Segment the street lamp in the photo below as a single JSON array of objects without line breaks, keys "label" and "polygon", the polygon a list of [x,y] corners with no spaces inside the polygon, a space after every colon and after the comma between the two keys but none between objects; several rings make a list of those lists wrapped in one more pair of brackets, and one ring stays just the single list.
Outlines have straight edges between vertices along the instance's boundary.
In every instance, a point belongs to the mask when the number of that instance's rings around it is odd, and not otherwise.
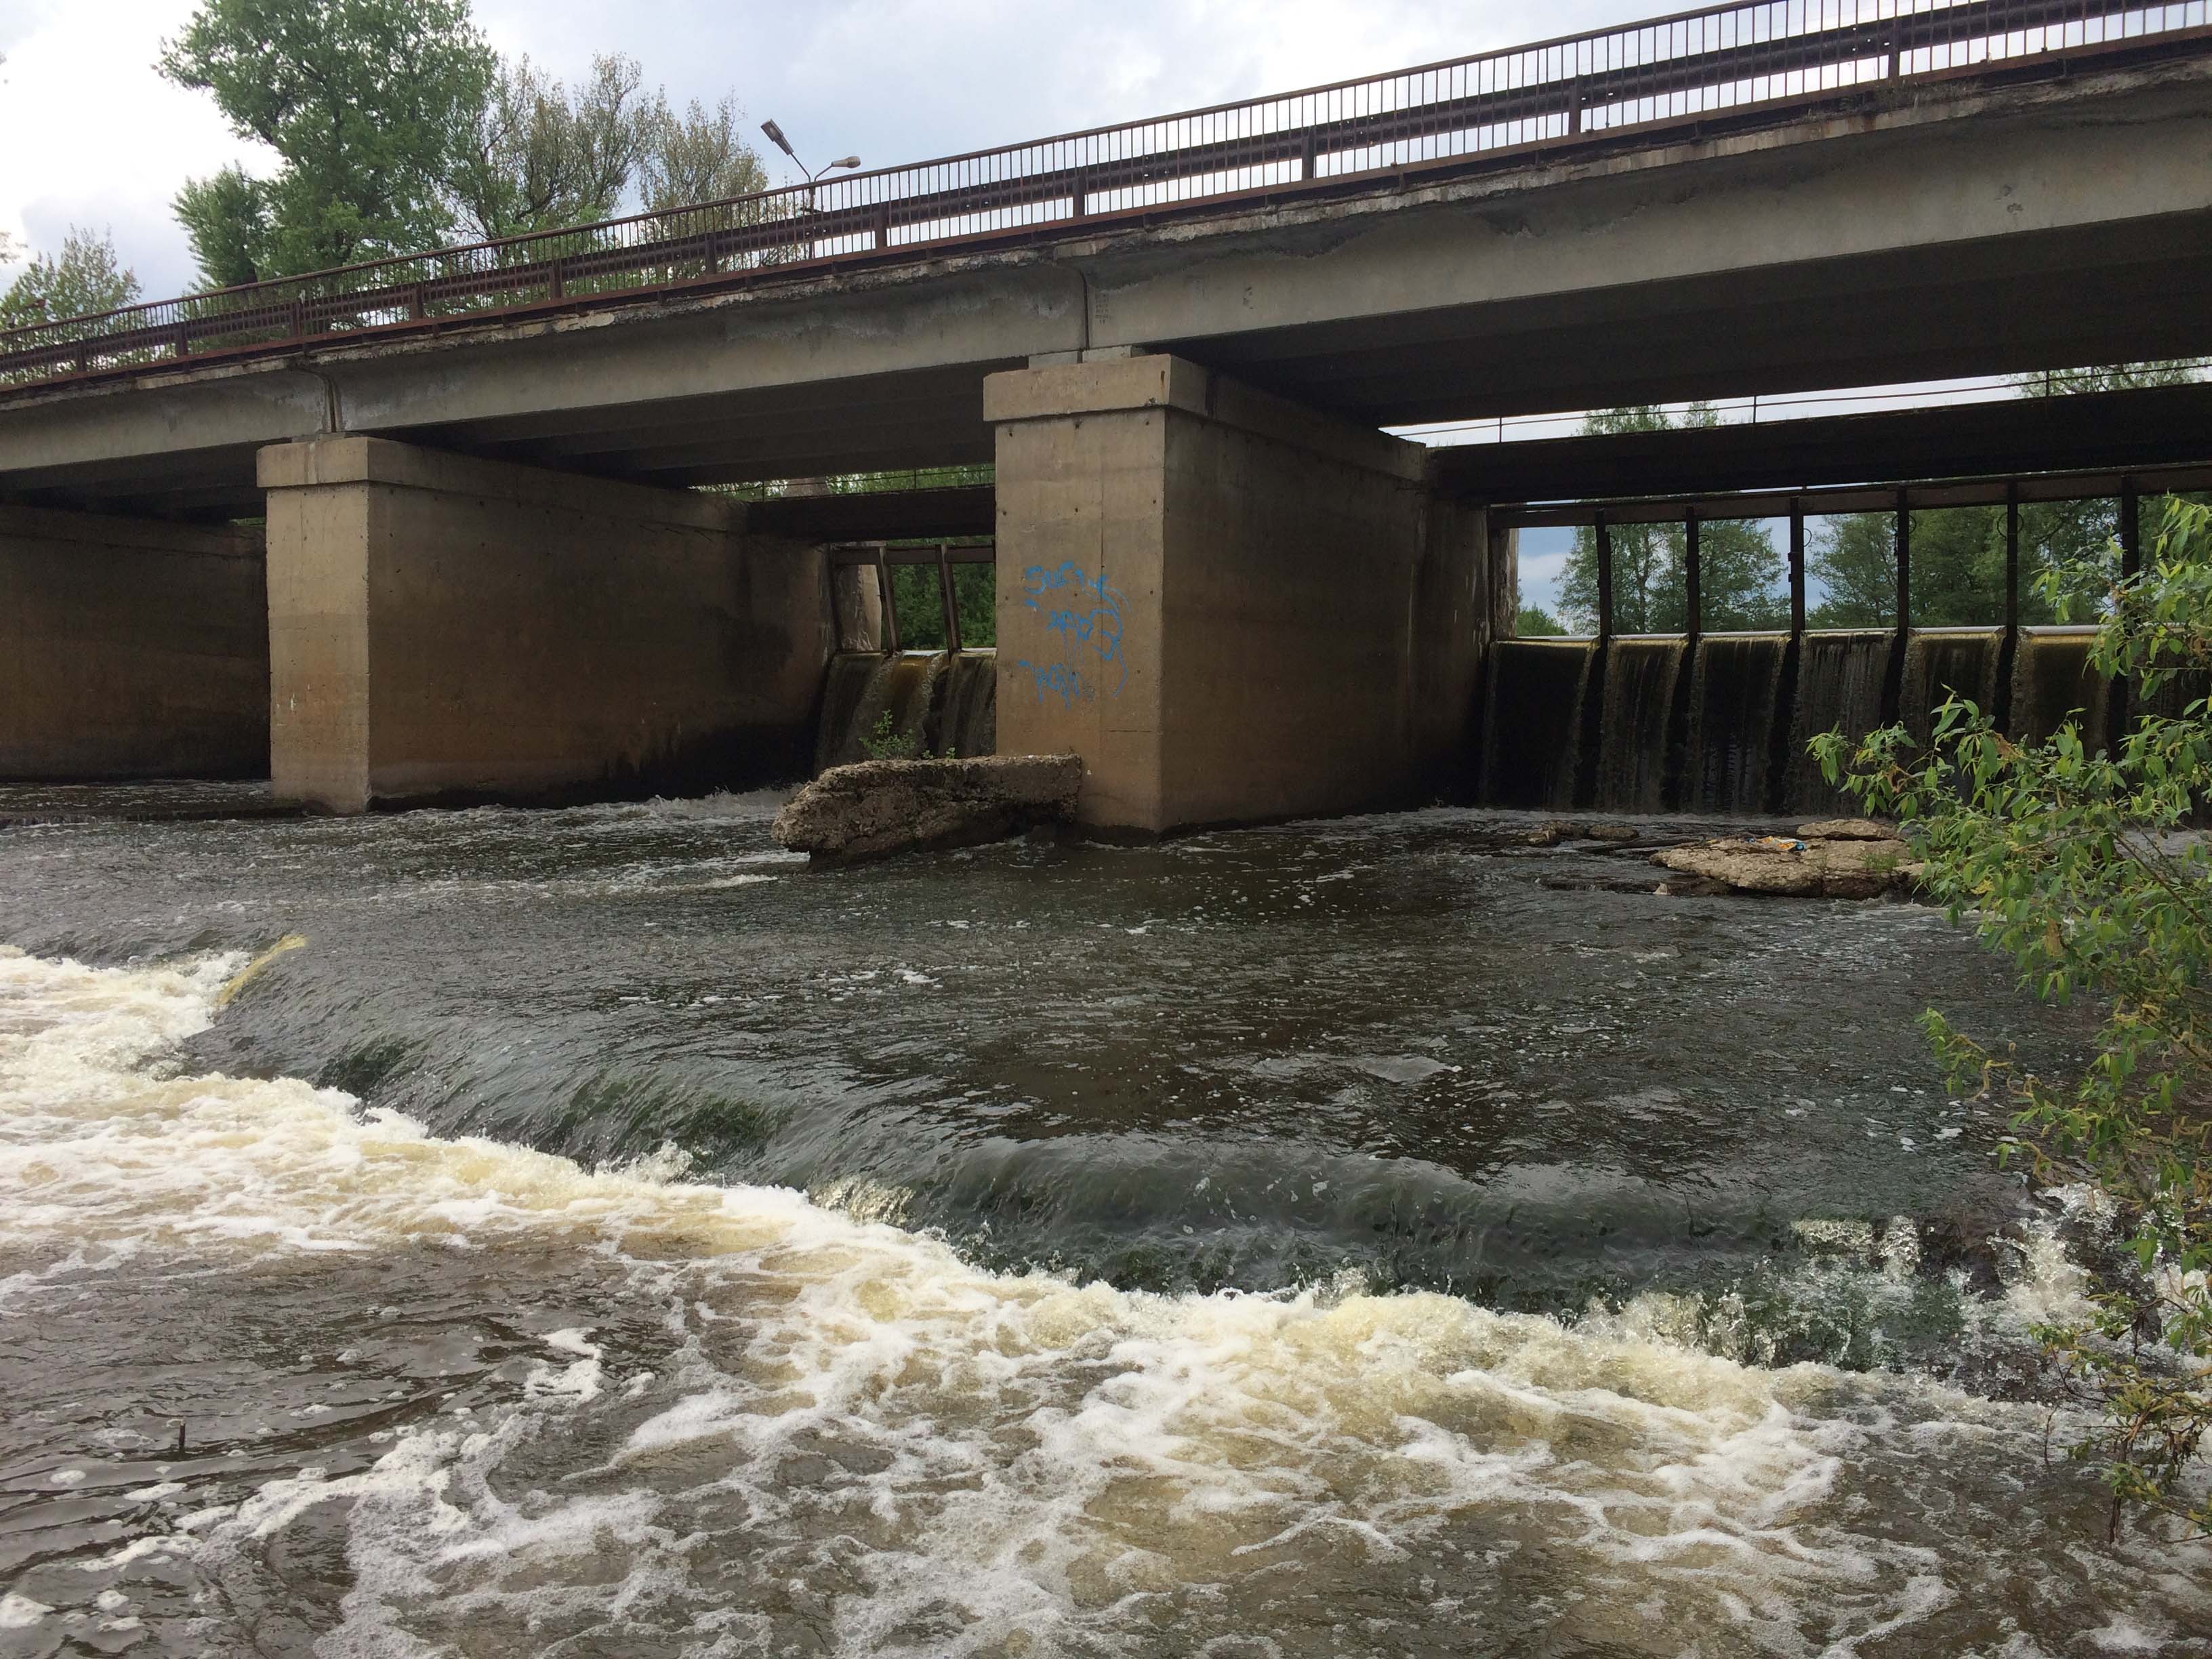
[{"label": "street lamp", "polygon": [[762,123],[762,130],[773,143],[796,164],[806,178],[811,188],[823,174],[835,170],[858,168],[861,163],[857,155],[835,160],[818,171],[808,171],[775,120],[769,119]]}]

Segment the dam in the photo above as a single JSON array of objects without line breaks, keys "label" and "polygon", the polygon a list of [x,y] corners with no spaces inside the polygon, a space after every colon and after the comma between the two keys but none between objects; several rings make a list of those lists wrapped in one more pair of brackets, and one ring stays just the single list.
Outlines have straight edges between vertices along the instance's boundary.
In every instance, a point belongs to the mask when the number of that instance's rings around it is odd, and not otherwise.
[{"label": "dam", "polygon": [[[1804,747],[1970,700],[2023,742],[2072,726],[2093,749],[2158,705],[2087,667],[2103,585],[2157,558],[2163,504],[2212,491],[2212,386],[2062,386],[2069,367],[2212,352],[2212,15],[2102,0],[1753,0],[1392,74],[753,197],[133,307],[0,335],[0,1658],[542,1659],[2212,1659],[2212,1541],[2113,1504],[2092,1449],[2107,1425],[2044,1342],[2141,1266],[2106,1196],[2028,1177],[2012,1100],[1954,1093],[1921,1026],[1931,1006],[2026,1069],[2074,1077],[2100,1042],[2094,998],[2052,1006],[1933,905],[1662,891],[1661,849],[1777,835],[1844,807]],[[860,757],[1060,750],[1089,768],[1074,826],[863,864],[811,863],[772,831],[793,785]],[[1447,447],[1418,426],[1957,376],[2039,377],[2045,396]],[[1522,572],[1569,542],[1562,635],[1537,637]],[[2065,563],[2039,516],[2094,527]]]}]

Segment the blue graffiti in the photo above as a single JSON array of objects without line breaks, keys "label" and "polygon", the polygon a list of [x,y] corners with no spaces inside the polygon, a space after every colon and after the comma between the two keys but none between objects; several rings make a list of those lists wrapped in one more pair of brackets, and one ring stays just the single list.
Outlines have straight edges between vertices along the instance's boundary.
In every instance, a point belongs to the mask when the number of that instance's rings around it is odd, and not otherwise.
[{"label": "blue graffiti", "polygon": [[1083,692],[1083,683],[1079,672],[1066,663],[1038,665],[1023,659],[1017,665],[1031,672],[1036,681],[1039,702],[1042,702],[1048,693],[1057,693],[1062,699],[1064,707],[1070,707]]},{"label": "blue graffiti", "polygon": [[1096,578],[1070,561],[1055,568],[1033,566],[1024,572],[1027,607],[1043,617],[1045,631],[1060,635],[1062,648],[1073,657],[1096,656],[1098,678],[1109,669],[1115,672],[1111,687],[1085,679],[1083,669],[1067,659],[1041,665],[1020,662],[1035,675],[1040,702],[1049,693],[1058,693],[1066,706],[1080,698],[1101,695],[1118,697],[1127,683],[1127,665],[1122,653],[1123,598],[1102,575]]}]

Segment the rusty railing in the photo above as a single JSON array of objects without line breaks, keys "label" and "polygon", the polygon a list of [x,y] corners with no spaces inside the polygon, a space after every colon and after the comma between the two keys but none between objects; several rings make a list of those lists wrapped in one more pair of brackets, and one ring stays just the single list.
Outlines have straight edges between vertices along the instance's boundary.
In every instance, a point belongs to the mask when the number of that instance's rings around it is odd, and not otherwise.
[{"label": "rusty railing", "polygon": [[2212,43],[2207,0],[2155,5],[2113,0],[1741,0],[1675,15],[1362,79],[727,200],[155,302],[0,332],[0,386],[125,374],[204,358],[276,354],[337,337],[413,333],[501,317],[587,309],[742,284],[765,272],[919,258],[955,244],[1036,235],[1261,197],[1291,197],[1480,165],[1535,149],[1660,137],[1682,125],[1857,95],[1884,84],[2002,72],[2151,50],[2200,50]]}]

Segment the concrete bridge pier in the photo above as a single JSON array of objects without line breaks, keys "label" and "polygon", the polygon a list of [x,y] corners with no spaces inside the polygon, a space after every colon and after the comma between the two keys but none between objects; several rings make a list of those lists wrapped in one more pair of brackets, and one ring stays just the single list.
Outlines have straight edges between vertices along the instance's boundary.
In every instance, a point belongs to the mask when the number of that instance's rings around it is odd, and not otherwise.
[{"label": "concrete bridge pier", "polygon": [[262,539],[258,531],[0,506],[0,778],[69,781],[165,777],[222,778],[262,776],[269,747],[268,657]]},{"label": "concrete bridge pier", "polygon": [[1126,356],[1044,363],[988,377],[985,414],[997,431],[998,742],[1001,752],[1077,751],[1087,763],[1080,814],[1095,829],[1147,833],[1418,801],[1452,792],[1471,753],[1480,667],[1488,639],[1508,630],[1516,589],[1513,570],[1492,548],[1485,513],[1431,495],[1421,447],[1318,414],[1171,356]]},{"label": "concrete bridge pier", "polygon": [[745,504],[697,492],[653,489],[484,461],[375,439],[339,435],[263,449],[258,471],[268,501],[269,763],[276,796],[344,813],[388,803],[481,799],[541,800],[712,787],[803,775],[831,634],[827,574],[820,549],[747,532]]}]

